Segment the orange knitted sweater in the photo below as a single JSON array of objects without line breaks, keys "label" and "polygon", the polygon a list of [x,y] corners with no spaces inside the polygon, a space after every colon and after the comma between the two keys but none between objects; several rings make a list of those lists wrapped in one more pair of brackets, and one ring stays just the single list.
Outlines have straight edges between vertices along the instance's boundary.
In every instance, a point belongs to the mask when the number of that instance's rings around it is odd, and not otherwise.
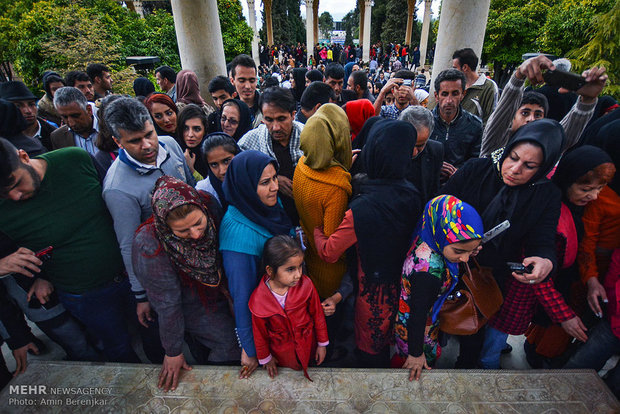
[{"label": "orange knitted sweater", "polygon": [[293,182],[293,195],[303,231],[307,241],[306,245],[305,260],[308,274],[318,291],[320,298],[324,299],[332,295],[339,286],[346,269],[346,263],[344,257],[335,263],[331,264],[322,261],[317,254],[314,241],[314,227],[322,227],[325,235],[329,236],[336,230],[342,221],[352,192],[351,181],[351,175],[338,165],[322,170],[313,170],[305,164],[305,157],[301,157],[295,170]]}]

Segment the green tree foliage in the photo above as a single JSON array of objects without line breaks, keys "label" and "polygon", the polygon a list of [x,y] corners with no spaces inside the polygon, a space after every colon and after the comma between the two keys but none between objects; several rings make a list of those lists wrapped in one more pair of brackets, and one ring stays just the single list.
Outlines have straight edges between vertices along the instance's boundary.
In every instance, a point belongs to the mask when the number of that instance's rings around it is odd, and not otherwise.
[{"label": "green tree foliage", "polygon": [[334,21],[332,16],[329,12],[325,11],[319,16],[318,23],[320,31],[323,37],[327,39],[331,39],[331,33],[334,28]]},{"label": "green tree foliage", "polygon": [[343,17],[342,21],[346,32],[345,41],[345,45],[349,45],[353,44],[353,39],[359,39],[359,18],[360,18],[358,5],[356,5],[355,9],[350,11]]},{"label": "green tree foliage", "polygon": [[591,26],[588,31],[591,40],[583,46],[568,53],[568,55],[575,64],[575,67],[579,70],[584,70],[595,65],[606,67],[609,78],[607,86],[603,92],[611,95],[620,100],[620,2],[616,2],[608,12],[593,17]]},{"label": "green tree foliage", "polygon": [[[274,40],[274,44],[278,45],[283,44],[294,44],[298,42],[305,43],[306,39],[306,34],[304,22],[302,21],[300,9],[300,0],[276,0],[272,2],[272,24]],[[260,31],[261,41],[266,45],[265,17],[264,8],[262,14],[263,27]]]},{"label": "green tree foliage", "polygon": [[394,43],[403,44],[405,37],[407,21],[407,13],[408,7],[407,0],[386,0],[385,7],[386,14],[385,15],[385,20],[382,26],[381,37],[382,42],[385,44],[392,42]]},{"label": "green tree foliage", "polygon": [[251,27],[247,23],[242,13],[242,7],[239,0],[218,0],[218,8],[222,35],[226,60],[230,61],[237,55],[243,53],[249,54],[251,51],[251,45],[253,34]]},{"label": "green tree foliage", "polygon": [[375,4],[372,8],[371,27],[371,43],[375,44],[381,41],[382,26],[386,20],[386,0],[375,0]]}]

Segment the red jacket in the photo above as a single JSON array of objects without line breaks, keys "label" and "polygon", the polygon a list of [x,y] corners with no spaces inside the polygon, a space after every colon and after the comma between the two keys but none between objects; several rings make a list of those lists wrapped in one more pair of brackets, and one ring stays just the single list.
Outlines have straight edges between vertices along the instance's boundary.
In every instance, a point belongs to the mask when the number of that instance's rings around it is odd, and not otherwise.
[{"label": "red jacket", "polygon": [[608,272],[604,281],[604,286],[606,290],[608,301],[607,311],[612,330],[615,335],[620,339],[620,248],[617,248],[612,255],[611,263]]},{"label": "red jacket", "polygon": [[311,280],[305,274],[297,285],[288,289],[284,310],[265,283],[269,277],[265,274],[249,300],[249,308],[252,314],[252,321],[255,345],[258,359],[267,358],[270,354],[277,359],[278,365],[298,370],[303,369],[305,376],[310,379],[307,372],[307,367],[317,348],[317,342],[328,342],[328,336],[324,314],[318,294]]}]

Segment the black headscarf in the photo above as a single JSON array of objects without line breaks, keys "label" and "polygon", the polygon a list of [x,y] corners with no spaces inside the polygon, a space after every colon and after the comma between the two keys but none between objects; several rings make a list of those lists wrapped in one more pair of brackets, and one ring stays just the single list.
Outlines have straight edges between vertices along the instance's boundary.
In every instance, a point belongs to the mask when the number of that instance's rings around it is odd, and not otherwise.
[{"label": "black headscarf", "polygon": [[133,89],[136,96],[140,96],[147,97],[151,94],[155,92],[155,88],[152,82],[148,78],[144,77],[140,77],[135,79],[133,83]]},{"label": "black headscarf", "polygon": [[240,117],[239,124],[235,133],[232,137],[238,142],[240,138],[252,128],[252,118],[251,111],[247,104],[241,100],[235,99],[230,99],[225,101],[222,105],[222,109],[220,109],[219,114],[217,121],[217,127],[219,132],[223,132],[221,124],[221,117],[223,110],[224,106],[228,104],[232,104],[236,105],[240,113]]},{"label": "black headscarf", "polygon": [[259,198],[257,194],[258,183],[265,167],[271,163],[278,171],[278,164],[276,160],[261,152],[252,150],[242,152],[233,158],[226,173],[223,186],[224,196],[229,204],[237,208],[244,216],[252,222],[263,227],[273,235],[289,234],[292,224],[286,213],[280,204],[270,207],[265,205]]},{"label": "black headscarf", "polygon": [[[223,136],[228,138],[226,139],[233,138],[222,132],[216,132],[206,136],[203,140],[201,147],[204,161],[207,164],[209,181],[211,185],[217,193],[220,203],[224,212],[228,209],[228,203],[224,194],[223,189],[223,182],[219,180],[212,170],[208,165],[207,160],[207,154],[204,147],[205,143],[209,137],[216,136]],[[234,153],[235,156],[241,152],[241,149],[235,144],[236,153]]]},{"label": "black headscarf", "polygon": [[410,124],[402,121],[388,120],[380,123],[371,128],[367,142],[361,154],[366,170],[368,178],[359,185],[360,191],[349,204],[354,218],[354,223],[362,267],[369,281],[375,284],[390,284],[399,282],[403,262],[417,221],[420,215],[422,207],[418,191],[405,177],[408,166],[417,138],[416,129]]},{"label": "black headscarf", "polygon": [[305,89],[305,77],[307,70],[306,68],[295,68],[292,72],[295,83],[295,88],[291,89],[296,102],[300,102],[303,93]]},{"label": "black headscarf", "polygon": [[[542,119],[528,123],[517,130],[513,135],[505,148],[497,151],[492,154],[495,169],[501,180],[501,167],[505,159],[509,156],[512,149],[520,143],[531,143],[541,148],[543,155],[543,160],[537,172],[527,183],[517,186],[510,186],[503,184],[499,192],[495,195],[482,214],[485,229],[491,229],[502,221],[511,219],[514,213],[519,193],[523,188],[544,183],[549,181],[546,177],[558,161],[565,136],[563,128],[556,120]],[[491,241],[498,246],[503,235],[500,235]]]}]

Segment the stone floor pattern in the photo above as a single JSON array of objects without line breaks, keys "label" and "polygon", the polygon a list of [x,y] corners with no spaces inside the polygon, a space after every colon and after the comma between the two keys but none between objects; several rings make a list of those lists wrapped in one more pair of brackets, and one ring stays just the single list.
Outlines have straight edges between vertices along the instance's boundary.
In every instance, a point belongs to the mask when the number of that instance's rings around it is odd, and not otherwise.
[{"label": "stone floor pattern", "polygon": [[[313,382],[304,378],[301,372],[281,368],[276,379],[270,379],[264,371],[258,371],[248,380],[239,380],[236,367],[197,367],[185,373],[176,391],[166,393],[157,389],[156,384],[160,367],[152,365],[78,363],[74,362],[34,361],[25,374],[18,376],[0,393],[0,413],[68,413],[72,412],[123,413],[274,413],[450,413],[620,413],[620,405],[593,370],[535,371],[479,371],[437,370],[425,372],[419,382],[409,382],[405,370],[309,369]],[[15,385],[45,385],[47,394],[18,394]],[[104,394],[86,395],[66,387],[99,387]],[[67,395],[51,394],[51,388],[61,388]]]}]

